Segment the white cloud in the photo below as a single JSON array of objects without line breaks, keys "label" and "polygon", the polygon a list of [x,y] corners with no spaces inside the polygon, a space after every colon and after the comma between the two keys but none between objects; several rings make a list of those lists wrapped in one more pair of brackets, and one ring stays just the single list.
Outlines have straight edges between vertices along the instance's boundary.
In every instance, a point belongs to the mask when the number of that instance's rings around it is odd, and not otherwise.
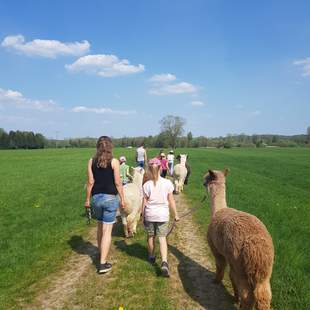
[{"label": "white cloud", "polygon": [[252,112],[251,111],[250,116],[258,116],[262,114],[262,112],[258,110]]},{"label": "white cloud", "polygon": [[310,57],[307,58],[298,60],[297,60],[293,62],[293,64],[301,67],[303,72],[302,75],[303,76],[310,76]]},{"label": "white cloud", "polygon": [[84,72],[104,77],[109,77],[127,75],[142,72],[145,70],[144,65],[140,64],[135,66],[136,65],[131,65],[129,61],[125,59],[120,60],[117,56],[113,55],[97,54],[99,55],[90,55],[84,56],[80,58],[72,64],[65,66],[68,71],[73,72]]},{"label": "white cloud", "polygon": [[158,83],[164,82],[168,82],[176,80],[176,76],[172,74],[168,73],[166,74],[156,74],[152,76],[149,80],[151,82],[160,82]]},{"label": "white cloud", "polygon": [[20,92],[11,90],[7,90],[0,88],[0,103],[3,104],[9,105],[13,105],[19,108],[25,108],[38,110],[46,112],[54,110],[59,109],[59,108],[55,102],[51,100],[40,100],[25,98]]},{"label": "white cloud", "polygon": [[55,40],[48,40],[36,39],[32,41],[26,42],[23,35],[16,35],[12,36],[8,36],[3,39],[1,46],[10,49],[17,51],[28,56],[37,56],[49,58],[55,58],[58,56],[65,55],[80,56],[88,52],[89,52],[90,46],[89,42],[85,40],[81,42],[62,42]]},{"label": "white cloud", "polygon": [[199,89],[195,86],[187,82],[181,81],[183,82],[175,82],[176,78],[177,79],[175,75],[168,73],[166,74],[157,74],[152,76],[149,80],[152,84],[152,88],[149,91],[150,94],[157,95],[181,94],[187,93],[196,94],[198,90]]},{"label": "white cloud", "polygon": [[192,101],[191,104],[192,106],[199,107],[203,106],[206,104],[204,102],[200,101],[196,100],[198,101]]},{"label": "white cloud", "polygon": [[76,113],[87,112],[99,114],[107,114],[124,115],[134,114],[136,113],[135,111],[121,110],[114,110],[110,108],[91,108],[83,106],[79,106],[72,108],[72,111]]},{"label": "white cloud", "polygon": [[185,82],[178,82],[180,83],[159,85],[149,91],[150,94],[159,95],[179,94],[189,93],[193,93],[197,92],[197,87],[189,83]]}]

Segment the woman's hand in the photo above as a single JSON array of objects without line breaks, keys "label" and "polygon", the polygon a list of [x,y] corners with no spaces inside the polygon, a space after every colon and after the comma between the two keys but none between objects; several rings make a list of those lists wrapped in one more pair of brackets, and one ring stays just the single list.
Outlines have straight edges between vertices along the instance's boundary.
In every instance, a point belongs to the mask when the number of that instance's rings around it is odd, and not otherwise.
[{"label": "woman's hand", "polygon": [[86,200],[84,204],[85,209],[86,208],[89,208],[90,206],[90,201],[88,200]]},{"label": "woman's hand", "polygon": [[125,201],[121,200],[120,203],[120,207],[123,209],[127,208],[126,207]]},{"label": "woman's hand", "polygon": [[178,215],[176,215],[175,218],[175,222],[178,222],[180,219]]}]

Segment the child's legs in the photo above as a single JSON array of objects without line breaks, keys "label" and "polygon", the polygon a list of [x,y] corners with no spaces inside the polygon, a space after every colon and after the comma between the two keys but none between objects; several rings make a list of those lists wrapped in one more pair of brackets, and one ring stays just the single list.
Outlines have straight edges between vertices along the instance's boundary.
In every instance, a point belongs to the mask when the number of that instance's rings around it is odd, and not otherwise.
[{"label": "child's legs", "polygon": [[155,246],[155,236],[148,236],[147,242],[148,248],[148,255],[150,256],[154,256]]},{"label": "child's legs", "polygon": [[154,256],[155,246],[155,229],[156,223],[154,222],[144,221],[144,227],[147,233],[147,237],[148,255],[150,256]]},{"label": "child's legs", "polygon": [[168,250],[167,245],[167,241],[166,237],[168,233],[169,229],[169,222],[159,222],[157,223],[156,232],[156,236],[157,234],[159,238],[160,248],[160,252],[162,260],[163,261],[167,262],[167,256]]},{"label": "child's legs", "polygon": [[168,250],[167,247],[167,242],[166,237],[159,237],[160,248],[160,252],[162,260],[163,261],[167,262],[167,254]]}]

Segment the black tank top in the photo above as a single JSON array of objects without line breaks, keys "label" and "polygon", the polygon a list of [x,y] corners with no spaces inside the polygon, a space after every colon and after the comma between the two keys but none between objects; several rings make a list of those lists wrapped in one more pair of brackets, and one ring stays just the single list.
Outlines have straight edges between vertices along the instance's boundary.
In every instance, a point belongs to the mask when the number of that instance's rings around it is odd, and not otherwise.
[{"label": "black tank top", "polygon": [[115,185],[114,176],[114,172],[112,168],[111,162],[108,164],[106,168],[102,168],[97,166],[97,161],[93,158],[92,165],[92,170],[95,182],[94,183],[92,190],[92,195],[100,194],[106,194],[117,195],[118,192]]}]

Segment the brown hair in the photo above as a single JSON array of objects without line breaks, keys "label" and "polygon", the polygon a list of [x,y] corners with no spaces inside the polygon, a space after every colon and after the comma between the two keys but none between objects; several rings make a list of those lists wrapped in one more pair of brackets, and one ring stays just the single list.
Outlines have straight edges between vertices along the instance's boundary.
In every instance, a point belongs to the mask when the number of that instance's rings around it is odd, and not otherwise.
[{"label": "brown hair", "polygon": [[113,157],[113,146],[111,138],[107,136],[102,136],[98,138],[97,145],[96,144],[97,150],[94,159],[96,163],[98,168],[106,168],[107,166],[111,161]]},{"label": "brown hair", "polygon": [[147,173],[148,175],[148,179],[153,181],[155,187],[156,185],[157,180],[158,182],[159,174],[160,166],[156,165],[152,165],[154,164],[150,165],[149,164]]}]

